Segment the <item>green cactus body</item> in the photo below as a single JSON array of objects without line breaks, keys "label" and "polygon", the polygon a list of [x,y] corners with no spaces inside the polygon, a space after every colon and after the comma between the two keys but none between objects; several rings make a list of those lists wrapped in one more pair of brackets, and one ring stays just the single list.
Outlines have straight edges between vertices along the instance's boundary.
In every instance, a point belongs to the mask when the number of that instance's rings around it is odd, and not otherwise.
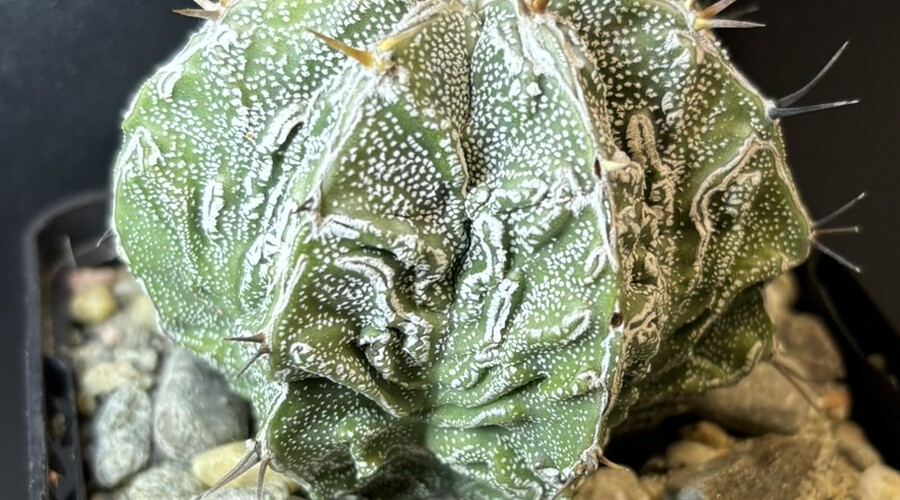
[{"label": "green cactus body", "polygon": [[319,498],[349,493],[375,497],[550,497],[574,479],[596,468],[611,427],[689,395],[734,382],[772,349],[771,328],[761,302],[761,284],[806,258],[810,225],[787,170],[778,125],[766,116],[772,106],[736,71],[692,7],[669,0],[559,0],[529,3],[512,0],[240,0],[218,10],[186,47],[143,86],[126,118],[124,144],[116,165],[114,222],[123,255],[154,301],[165,332],[227,373],[237,372],[254,351],[224,338],[263,333],[267,355],[233,383],[252,400],[260,419],[260,453]]}]

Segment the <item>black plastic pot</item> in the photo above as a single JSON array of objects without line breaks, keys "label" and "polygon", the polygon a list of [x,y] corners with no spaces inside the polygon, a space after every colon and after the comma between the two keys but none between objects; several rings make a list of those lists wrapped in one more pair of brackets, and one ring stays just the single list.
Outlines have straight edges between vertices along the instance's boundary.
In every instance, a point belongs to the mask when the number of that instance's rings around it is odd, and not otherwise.
[{"label": "black plastic pot", "polygon": [[77,267],[92,267],[114,260],[115,253],[109,242],[102,239],[108,228],[106,193],[90,193],[75,198],[49,210],[33,223],[26,240],[26,263],[32,282],[26,303],[29,318],[25,352],[28,478],[28,491],[31,498],[47,498],[73,500],[86,498],[73,368],[63,353],[71,326],[67,308],[68,297],[67,274]]},{"label": "black plastic pot", "polygon": [[[92,267],[115,262],[115,252],[108,231],[107,198],[103,192],[78,197],[49,211],[33,225],[27,242],[30,258],[28,271],[34,279],[28,302],[31,327],[28,336],[26,356],[28,404],[28,426],[29,490],[31,498],[83,499],[86,495],[75,396],[75,385],[71,363],[62,353],[71,323],[67,311],[68,293],[65,278],[75,267]],[[852,419],[861,424],[888,464],[900,469],[900,394],[896,382],[900,369],[900,338],[852,274],[834,262],[817,254],[797,273],[801,284],[801,295],[797,308],[822,316],[843,354],[847,373],[846,380],[854,400]],[[868,359],[878,353],[887,364],[885,370],[876,369]]]},{"label": "black plastic pot", "polygon": [[[845,382],[850,388],[853,400],[851,418],[862,426],[887,463],[896,469],[900,469],[900,389],[897,384],[900,379],[900,335],[874,303],[866,290],[862,287],[853,273],[835,261],[817,252],[798,273],[801,295],[795,308],[813,313],[824,319],[841,352],[846,370]],[[876,357],[885,365],[878,369],[873,362]]]}]

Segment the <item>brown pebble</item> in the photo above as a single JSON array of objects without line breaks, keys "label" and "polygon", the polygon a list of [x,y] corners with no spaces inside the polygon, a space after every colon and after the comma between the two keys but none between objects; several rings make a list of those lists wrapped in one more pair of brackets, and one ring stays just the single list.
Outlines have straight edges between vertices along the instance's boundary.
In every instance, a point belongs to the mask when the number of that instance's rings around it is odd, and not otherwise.
[{"label": "brown pebble", "polygon": [[718,425],[712,422],[704,420],[681,428],[679,433],[683,439],[707,445],[717,449],[725,449],[730,447],[733,442],[733,438],[723,429]]},{"label": "brown pebble", "polygon": [[842,385],[833,385],[824,389],[819,398],[819,405],[828,416],[836,420],[846,420],[849,416],[852,404],[852,398],[848,389]]},{"label": "brown pebble", "polygon": [[776,367],[768,363],[760,363],[745,377],[734,385],[711,390],[699,398],[694,405],[694,411],[700,416],[733,431],[757,435],[776,433],[788,435],[797,433],[813,409],[803,394]]},{"label": "brown pebble", "polygon": [[639,471],[642,476],[648,474],[663,473],[667,470],[665,457],[660,455],[653,455],[646,461]]},{"label": "brown pebble", "polygon": [[858,500],[889,500],[900,499],[900,472],[884,465],[877,464],[869,467],[863,472],[857,485],[856,492]]},{"label": "brown pebble", "polygon": [[103,344],[109,347],[114,347],[121,343],[123,336],[123,331],[115,325],[107,324],[99,326],[96,330],[97,335]]},{"label": "brown pebble", "polygon": [[650,500],[649,496],[641,487],[635,474],[627,469],[601,468],[589,476],[585,481],[576,491],[574,496],[574,500]]},{"label": "brown pebble", "polygon": [[861,471],[871,466],[882,462],[882,458],[879,453],[869,442],[860,426],[852,422],[842,422],[837,428],[835,432],[839,452],[843,456],[855,467]]},{"label": "brown pebble", "polygon": [[667,448],[666,455],[666,465],[669,470],[673,470],[700,464],[728,453],[721,449],[717,449],[702,443],[691,441],[679,441],[672,444]]},{"label": "brown pebble", "polygon": [[648,475],[643,475],[638,478],[641,486],[648,495],[651,500],[662,500],[664,497],[665,488],[667,480],[666,475],[656,474],[652,474]]},{"label": "brown pebble", "polygon": [[119,277],[119,271],[115,268],[102,267],[100,268],[82,268],[70,274],[67,278],[68,289],[74,294],[84,289],[99,285],[104,287],[111,288]]}]

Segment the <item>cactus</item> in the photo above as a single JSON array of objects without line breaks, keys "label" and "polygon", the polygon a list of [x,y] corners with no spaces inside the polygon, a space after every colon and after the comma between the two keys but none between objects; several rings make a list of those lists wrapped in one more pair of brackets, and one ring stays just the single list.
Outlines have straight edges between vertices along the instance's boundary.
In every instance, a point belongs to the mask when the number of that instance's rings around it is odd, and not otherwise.
[{"label": "cactus", "polygon": [[197,1],[201,8],[182,13],[208,19],[184,48],[140,89],[124,121],[124,141],[114,172],[114,223],[122,257],[152,297],[165,332],[228,374],[242,372],[233,385],[252,401],[261,426],[241,470],[260,461],[295,478],[314,499],[350,494],[379,498],[436,496],[546,498],[557,495],[607,461],[602,449],[615,425],[651,418],[673,402],[738,380],[772,350],[772,330],[759,293],[763,283],[806,259],[813,229],[787,169],[778,118],[793,112],[762,96],[731,63],[709,29],[752,25],[715,17],[731,0],[703,9],[678,0],[269,0]]}]

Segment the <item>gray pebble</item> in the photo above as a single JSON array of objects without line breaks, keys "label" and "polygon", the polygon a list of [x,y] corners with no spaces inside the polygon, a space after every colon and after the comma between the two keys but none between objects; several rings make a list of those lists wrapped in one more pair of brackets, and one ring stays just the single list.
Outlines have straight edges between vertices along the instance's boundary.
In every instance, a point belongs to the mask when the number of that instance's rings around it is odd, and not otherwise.
[{"label": "gray pebble", "polygon": [[114,487],[147,464],[151,454],[152,409],[150,397],[143,391],[127,384],[114,391],[101,403],[94,421],[94,444],[89,456],[94,476],[98,484],[105,487]]},{"label": "gray pebble", "polygon": [[121,496],[121,500],[157,500],[161,499],[188,500],[199,494],[203,491],[203,485],[191,473],[189,465],[173,462],[169,462],[149,469],[137,475],[131,483],[124,491]]},{"label": "gray pebble", "polygon": [[798,431],[812,410],[810,404],[786,378],[774,366],[764,362],[753,369],[748,376],[735,385],[710,391],[704,395],[695,403],[694,411],[704,417],[732,430],[758,435],[773,432],[784,434],[792,434]]},{"label": "gray pebble", "polygon": [[776,337],[781,347],[782,352],[795,362],[802,372],[805,380],[812,383],[823,384],[842,378],[844,374],[844,368],[840,354],[825,326],[819,318],[808,314],[794,314],[785,318],[778,329]]},{"label": "gray pebble", "polygon": [[135,347],[131,348],[120,348],[115,350],[113,355],[116,360],[127,362],[140,372],[150,374],[154,373],[158,365],[159,357],[159,353],[154,349],[150,347]]},{"label": "gray pebble", "polygon": [[805,498],[806,488],[811,478],[817,471],[817,460],[823,445],[811,438],[777,436],[773,435],[745,442],[731,454],[694,466],[671,472],[665,494],[667,500],[696,500],[732,498],[748,499]]},{"label": "gray pebble", "polygon": [[197,453],[223,443],[246,439],[249,432],[249,408],[247,403],[231,392],[223,377],[191,354],[181,349],[175,349],[165,362],[155,397],[156,407],[153,429],[158,448],[168,457],[181,460],[188,460]]}]

